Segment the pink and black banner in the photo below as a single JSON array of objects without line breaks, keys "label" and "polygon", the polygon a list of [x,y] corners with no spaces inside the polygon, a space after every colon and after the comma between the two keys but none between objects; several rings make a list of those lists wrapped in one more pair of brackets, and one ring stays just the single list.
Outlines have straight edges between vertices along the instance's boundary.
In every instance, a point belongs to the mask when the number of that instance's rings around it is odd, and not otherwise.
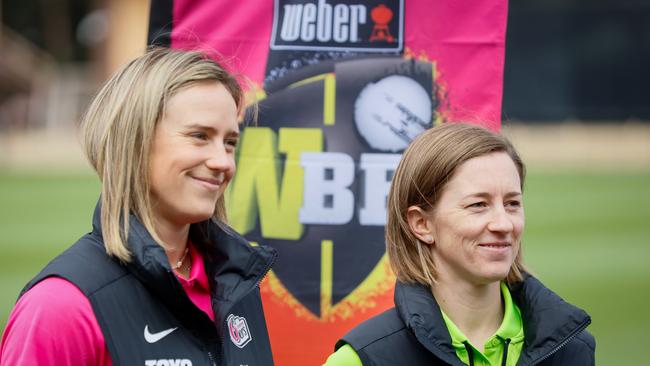
[{"label": "pink and black banner", "polygon": [[419,133],[435,124],[459,121],[478,123],[497,130],[500,126],[507,1],[404,1],[380,1],[292,0],[240,1],[152,0],[149,42],[181,49],[199,49],[215,55],[226,67],[253,82],[248,93],[257,97],[258,113],[257,125],[243,128],[237,159],[237,174],[227,194],[229,223],[252,242],[268,244],[278,249],[279,259],[261,287],[275,361],[279,365],[317,365],[323,363],[337,339],[360,322],[392,306],[393,280],[384,251],[385,202],[392,174],[406,145]]}]

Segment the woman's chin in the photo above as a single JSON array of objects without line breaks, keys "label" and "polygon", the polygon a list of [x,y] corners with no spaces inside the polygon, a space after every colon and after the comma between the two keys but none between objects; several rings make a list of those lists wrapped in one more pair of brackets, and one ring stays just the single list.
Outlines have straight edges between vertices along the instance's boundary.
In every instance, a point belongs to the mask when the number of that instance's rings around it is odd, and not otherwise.
[{"label": "woman's chin", "polygon": [[487,268],[479,273],[475,274],[481,284],[485,285],[486,284],[503,281],[507,278],[510,270],[510,266],[502,268]]},{"label": "woman's chin", "polygon": [[201,211],[196,211],[189,213],[188,213],[184,216],[183,221],[187,224],[194,224],[205,221],[211,218],[214,214],[214,210],[205,210]]}]

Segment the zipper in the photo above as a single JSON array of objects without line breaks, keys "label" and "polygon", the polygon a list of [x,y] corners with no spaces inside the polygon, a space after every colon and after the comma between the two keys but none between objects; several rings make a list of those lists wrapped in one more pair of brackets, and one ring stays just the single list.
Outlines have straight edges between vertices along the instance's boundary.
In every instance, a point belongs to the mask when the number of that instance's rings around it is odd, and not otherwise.
[{"label": "zipper", "polygon": [[[277,252],[278,251],[274,252],[273,256],[269,262],[269,263],[265,269],[262,274],[256,282],[255,288],[256,286],[258,289],[261,282],[267,275],[270,271],[278,256]],[[251,292],[249,290],[249,292],[247,294]]]},{"label": "zipper", "polygon": [[569,335],[568,337],[552,350],[546,354],[542,357],[532,362],[531,365],[535,365],[540,363],[550,357],[571,341],[574,338],[584,330],[591,323],[591,319],[588,319],[584,322]]},{"label": "zipper", "polygon": [[223,355],[222,355],[225,349],[225,340],[226,334],[225,332],[221,338],[220,336],[220,347],[217,351],[217,354],[219,362],[222,363]]},{"label": "zipper", "polygon": [[208,351],[207,353],[210,360],[213,366],[217,366],[217,365],[214,358],[212,354],[212,352]]},{"label": "zipper", "polygon": [[[261,282],[266,276],[271,269],[276,260],[278,255],[277,252],[274,252],[273,256],[262,273],[256,281],[255,285],[251,287],[248,291],[239,298],[237,302],[233,302],[226,312],[223,312],[226,314],[242,299],[249,295],[253,291],[258,288]],[[220,338],[220,347],[217,351],[216,356],[217,359],[220,363],[222,360],[222,353],[225,348],[225,338],[228,333],[228,328],[226,323],[221,325],[225,328],[225,332]],[[214,365],[214,357],[210,351],[208,354]]]},{"label": "zipper", "polygon": [[266,276],[271,269],[277,258],[277,252],[274,252],[274,255],[268,263],[261,276],[259,276],[254,285],[243,294],[235,301],[230,305],[224,313],[225,314],[229,313],[232,308],[242,299],[243,299],[256,289],[259,288],[261,282]]}]

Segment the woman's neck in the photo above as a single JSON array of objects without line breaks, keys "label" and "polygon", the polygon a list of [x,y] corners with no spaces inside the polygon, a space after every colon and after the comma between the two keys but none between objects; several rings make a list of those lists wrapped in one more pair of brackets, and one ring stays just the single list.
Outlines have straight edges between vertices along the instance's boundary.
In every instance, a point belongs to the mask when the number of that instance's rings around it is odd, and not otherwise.
[{"label": "woman's neck", "polygon": [[156,227],[156,232],[162,243],[168,258],[170,264],[175,264],[184,254],[188,239],[190,225],[188,224],[178,225],[165,219],[158,218],[155,223]]},{"label": "woman's neck", "polygon": [[483,285],[476,285],[463,281],[446,281],[441,277],[438,282],[432,289],[433,294],[437,302],[443,311],[476,348],[482,351],[485,343],[496,331],[502,323],[504,312],[499,281]]}]

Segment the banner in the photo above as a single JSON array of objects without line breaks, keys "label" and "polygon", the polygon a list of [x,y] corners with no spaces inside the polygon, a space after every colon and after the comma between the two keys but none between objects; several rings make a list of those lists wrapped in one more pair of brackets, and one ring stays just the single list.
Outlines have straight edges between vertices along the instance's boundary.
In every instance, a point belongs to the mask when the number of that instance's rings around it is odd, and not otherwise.
[{"label": "banner", "polygon": [[261,286],[267,322],[276,365],[320,365],[332,351],[336,340],[361,321],[392,307],[394,277],[389,269],[384,246],[385,203],[392,175],[403,150],[416,135],[435,124],[453,121],[477,122],[497,131],[500,121],[507,1],[367,1],[305,0],[231,1],[153,0],[148,42],[184,49],[199,49],[211,53],[232,71],[245,75],[252,83],[250,92],[257,96],[258,125],[243,127],[237,160],[237,173],[227,193],[229,223],[253,243],[263,243],[277,248],[280,258]]}]

